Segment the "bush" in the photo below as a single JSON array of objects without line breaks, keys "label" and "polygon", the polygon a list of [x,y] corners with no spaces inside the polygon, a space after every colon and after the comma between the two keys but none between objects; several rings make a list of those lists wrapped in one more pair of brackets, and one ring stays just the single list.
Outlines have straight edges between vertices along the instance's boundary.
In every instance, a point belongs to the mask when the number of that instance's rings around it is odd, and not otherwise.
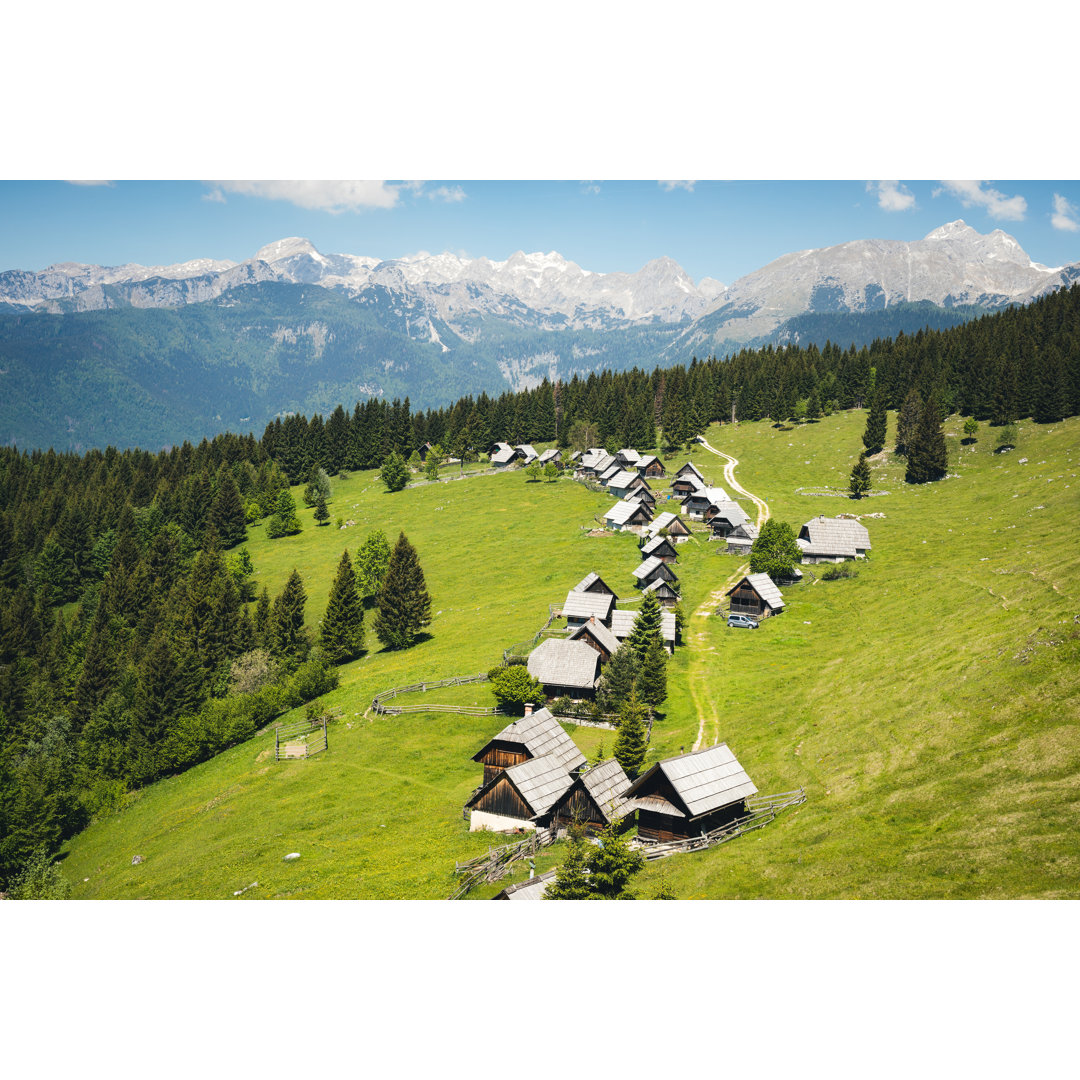
[{"label": "bush", "polygon": [[854,578],[858,576],[858,571],[848,563],[841,563],[832,565],[821,574],[821,580],[829,581],[843,579]]},{"label": "bush", "polygon": [[550,711],[555,715],[565,715],[571,712],[573,708],[573,702],[569,697],[561,696],[553,701],[549,707]]},{"label": "bush", "polygon": [[543,691],[540,683],[529,674],[526,665],[515,665],[507,667],[494,667],[488,673],[490,683],[499,706],[512,715],[523,715],[525,703],[543,701]]}]

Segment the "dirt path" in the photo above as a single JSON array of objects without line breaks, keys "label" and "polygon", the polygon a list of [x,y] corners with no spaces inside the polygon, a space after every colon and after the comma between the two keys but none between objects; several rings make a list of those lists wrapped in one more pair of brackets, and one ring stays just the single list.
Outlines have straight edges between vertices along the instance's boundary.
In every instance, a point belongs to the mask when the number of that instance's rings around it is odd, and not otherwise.
[{"label": "dirt path", "polygon": [[[720,604],[725,594],[749,569],[749,563],[743,563],[719,588],[710,593],[708,597],[691,615],[689,628],[690,660],[688,679],[691,696],[699,718],[699,728],[692,749],[697,751],[705,744],[706,734],[710,739],[709,746],[720,739],[720,715],[715,701],[707,692],[707,669],[714,654],[705,651],[707,620]],[[717,450],[702,440],[700,441],[706,449],[725,460],[724,475],[727,486],[753,501],[758,510],[757,525],[759,529],[770,516],[767,503],[740,485],[733,474],[739,460]]]}]

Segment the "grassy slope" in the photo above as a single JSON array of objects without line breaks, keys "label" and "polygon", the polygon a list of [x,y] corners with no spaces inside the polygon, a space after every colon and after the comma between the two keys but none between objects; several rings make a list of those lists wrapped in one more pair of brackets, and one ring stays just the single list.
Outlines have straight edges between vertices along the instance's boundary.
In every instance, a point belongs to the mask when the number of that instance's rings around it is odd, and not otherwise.
[{"label": "grassy slope", "polygon": [[[868,521],[874,551],[855,579],[786,589],[787,611],[755,631],[733,631],[705,614],[689,619],[695,649],[680,649],[671,667],[668,717],[655,728],[650,760],[692,746],[704,717],[704,745],[727,740],[764,793],[805,786],[809,801],[762,831],[712,851],[662,861],[667,883],[681,897],[830,897],[1077,896],[1080,747],[1077,728],[1079,574],[1075,536],[1080,420],[1042,428],[1024,423],[1018,451],[995,457],[986,431],[971,450],[950,442],[956,476],[927,487],[907,488],[898,462],[875,463],[875,489],[890,493],[861,502],[796,495],[799,486],[846,485],[865,417],[854,412],[786,432],[759,423],[711,430],[709,442],[741,459],[736,476],[782,519],[798,525],[816,513],[881,512],[887,517]],[[340,484],[331,514],[356,518],[357,529],[310,528],[294,539],[249,544],[261,577],[275,593],[294,564],[309,584],[309,621],[320,617],[343,542],[354,549],[371,526],[406,531],[420,553],[437,613],[430,640],[401,655],[376,653],[342,670],[342,685],[327,701],[345,705],[347,722],[332,730],[330,752],[308,762],[273,763],[264,736],[148,790],[124,812],[92,827],[72,842],[64,866],[78,897],[222,897],[259,880],[244,897],[439,897],[450,892],[452,863],[486,849],[489,838],[467,834],[460,806],[480,777],[470,757],[493,731],[493,719],[424,715],[369,721],[361,715],[374,691],[397,683],[481,670],[496,661],[502,646],[529,636],[575,581],[592,568],[627,594],[638,554],[630,536],[588,539],[581,530],[609,501],[574,484],[526,485],[519,473],[385,494],[368,473]],[[737,570],[740,561],[694,541],[681,547],[679,571],[688,612],[699,606]],[[709,479],[722,481],[722,461],[699,447],[693,456]],[[650,896],[662,871],[655,863],[640,878],[639,893]],[[489,701],[486,687],[455,690],[462,699]],[[280,861],[288,850],[303,854],[294,864]]]}]

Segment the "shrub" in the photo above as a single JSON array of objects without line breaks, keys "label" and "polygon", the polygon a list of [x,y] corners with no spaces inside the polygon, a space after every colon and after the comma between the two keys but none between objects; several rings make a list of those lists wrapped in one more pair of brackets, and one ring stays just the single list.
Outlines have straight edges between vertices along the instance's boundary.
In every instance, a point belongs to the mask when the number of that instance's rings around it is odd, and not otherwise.
[{"label": "shrub", "polygon": [[832,565],[821,574],[821,579],[828,581],[843,579],[854,578],[858,576],[858,571],[848,563],[841,563]]}]

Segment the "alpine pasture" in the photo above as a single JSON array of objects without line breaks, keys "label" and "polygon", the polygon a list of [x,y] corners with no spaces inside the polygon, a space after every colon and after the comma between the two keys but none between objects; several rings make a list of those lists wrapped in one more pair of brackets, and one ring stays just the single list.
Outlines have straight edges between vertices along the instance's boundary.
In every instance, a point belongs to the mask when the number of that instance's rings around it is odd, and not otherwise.
[{"label": "alpine pasture", "polygon": [[[1023,421],[1016,450],[996,455],[993,430],[983,426],[975,443],[961,446],[960,418],[948,420],[949,476],[936,484],[906,485],[903,462],[887,452],[872,459],[872,495],[860,501],[805,492],[845,488],[860,447],[866,412],[854,411],[786,429],[763,422],[710,427],[707,442],[738,459],[736,479],[796,529],[815,514],[866,514],[873,550],[852,579],[821,581],[822,566],[808,567],[803,584],[783,588],[786,609],[753,631],[730,629],[714,613],[745,562],[699,534],[679,547],[678,573],[688,625],[669,667],[669,696],[645,762],[725,740],[763,793],[806,788],[807,802],[761,830],[715,849],[651,862],[632,884],[643,899],[658,891],[660,874],[678,898],[794,898],[1077,897],[1080,852],[1074,821],[1080,794],[1080,557],[1073,526],[1080,503],[1080,419],[1042,426]],[[355,528],[316,527],[311,509],[301,510],[303,533],[275,540],[248,529],[257,585],[275,594],[295,566],[305,580],[308,625],[316,635],[342,547],[354,552],[372,527],[409,535],[424,568],[434,616],[426,639],[404,652],[383,652],[367,621],[367,656],[341,668],[341,685],[321,702],[343,707],[326,752],[308,760],[274,762],[272,731],[141,792],[120,812],[97,821],[66,845],[62,868],[79,898],[244,898],[440,898],[454,891],[453,864],[513,838],[468,833],[461,807],[481,776],[471,757],[504,720],[436,713],[365,717],[372,695],[391,686],[481,672],[501,660],[503,649],[532,636],[579,578],[595,569],[623,596],[632,596],[637,537],[586,535],[614,499],[571,481],[528,483],[518,470],[387,493],[372,471],[333,481],[331,519],[353,519]],[[724,487],[722,459],[699,446],[667,458],[669,471],[692,459],[711,483]],[[490,690],[482,684],[429,692],[432,702],[494,704]],[[602,740],[610,756],[613,734],[581,728],[574,734],[590,757]],[[528,872],[520,864],[514,876],[470,895],[487,897]],[[558,843],[536,863],[539,872],[561,857]]]}]

